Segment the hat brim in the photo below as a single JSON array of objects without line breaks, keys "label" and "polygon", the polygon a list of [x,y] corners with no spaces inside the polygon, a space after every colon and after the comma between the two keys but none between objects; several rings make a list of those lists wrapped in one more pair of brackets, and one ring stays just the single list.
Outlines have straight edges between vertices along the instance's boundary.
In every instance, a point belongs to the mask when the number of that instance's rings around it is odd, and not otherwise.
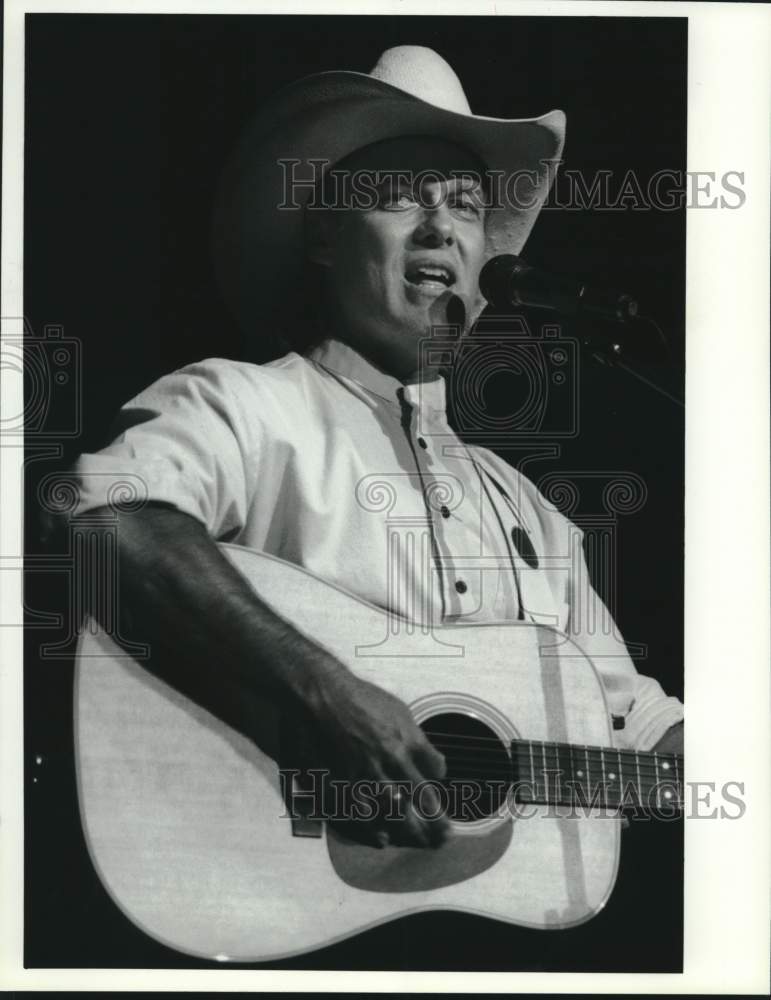
[{"label": "hat brim", "polygon": [[[252,119],[245,129],[223,173],[215,202],[213,237],[215,269],[228,304],[244,329],[254,331],[259,319],[271,321],[291,313],[304,263],[302,208],[312,192],[312,185],[297,184],[287,191],[287,176],[300,180],[312,179],[311,159],[333,165],[356,150],[382,140],[411,135],[439,137],[462,144],[499,177],[498,192],[504,194],[501,205],[491,210],[487,225],[487,255],[520,252],[548,193],[564,145],[565,114],[558,110],[530,119],[500,119],[462,114],[425,102],[394,86],[361,73],[338,71],[309,76],[284,89]],[[515,180],[506,196],[507,179]]]}]

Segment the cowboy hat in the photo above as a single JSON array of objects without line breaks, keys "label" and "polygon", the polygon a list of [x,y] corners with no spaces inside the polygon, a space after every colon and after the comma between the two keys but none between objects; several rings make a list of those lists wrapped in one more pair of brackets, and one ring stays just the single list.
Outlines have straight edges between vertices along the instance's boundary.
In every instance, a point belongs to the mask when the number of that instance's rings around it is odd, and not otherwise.
[{"label": "cowboy hat", "polygon": [[464,146],[501,179],[516,178],[516,198],[506,197],[489,214],[486,230],[486,254],[520,253],[549,189],[564,143],[565,114],[557,109],[537,118],[505,120],[473,115],[458,77],[442,57],[426,47],[401,46],[385,50],[370,74],[335,70],[307,76],[281,90],[258,112],[245,129],[223,173],[215,201],[213,235],[215,266],[225,298],[244,329],[252,332],[259,319],[270,321],[291,315],[304,271],[303,210],[321,173],[355,151],[382,140],[412,135],[439,137]]}]

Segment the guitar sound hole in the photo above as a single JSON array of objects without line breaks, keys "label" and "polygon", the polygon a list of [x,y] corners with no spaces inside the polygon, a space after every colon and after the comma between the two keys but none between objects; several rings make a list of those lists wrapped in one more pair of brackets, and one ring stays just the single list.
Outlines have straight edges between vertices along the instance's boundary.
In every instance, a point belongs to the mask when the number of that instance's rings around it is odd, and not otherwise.
[{"label": "guitar sound hole", "polygon": [[502,811],[511,779],[511,761],[505,745],[487,725],[475,718],[459,713],[444,713],[422,721],[421,727],[429,740],[446,758],[447,772],[443,783],[443,797],[448,817],[459,822],[471,822],[480,820]]}]

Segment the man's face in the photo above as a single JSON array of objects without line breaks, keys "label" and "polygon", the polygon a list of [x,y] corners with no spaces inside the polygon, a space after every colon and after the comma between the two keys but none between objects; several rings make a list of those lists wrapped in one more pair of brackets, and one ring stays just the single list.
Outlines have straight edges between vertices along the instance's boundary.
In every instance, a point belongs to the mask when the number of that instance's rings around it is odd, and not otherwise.
[{"label": "man's face", "polygon": [[[481,187],[468,175],[472,170],[478,177],[481,167],[466,149],[444,140],[411,137],[386,141],[361,151],[345,161],[346,181],[358,170],[360,177],[367,177],[375,207],[334,209],[326,213],[328,285],[331,293],[333,332],[389,373],[403,379],[414,374],[419,366],[419,341],[427,335],[432,325],[448,323],[447,304],[456,295],[462,302],[469,322],[482,308],[477,279],[485,259],[485,217]],[[374,173],[379,173],[383,183],[376,185]]]}]

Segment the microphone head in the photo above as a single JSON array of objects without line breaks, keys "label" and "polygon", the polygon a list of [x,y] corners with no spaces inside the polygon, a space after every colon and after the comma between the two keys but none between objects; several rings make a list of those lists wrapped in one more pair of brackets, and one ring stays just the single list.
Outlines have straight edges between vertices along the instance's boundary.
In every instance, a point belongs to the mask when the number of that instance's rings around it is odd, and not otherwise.
[{"label": "microphone head", "polygon": [[496,308],[504,309],[511,306],[511,280],[515,274],[519,273],[525,265],[521,258],[512,254],[503,254],[491,258],[483,267],[480,273],[479,281],[480,291],[489,304]]}]

